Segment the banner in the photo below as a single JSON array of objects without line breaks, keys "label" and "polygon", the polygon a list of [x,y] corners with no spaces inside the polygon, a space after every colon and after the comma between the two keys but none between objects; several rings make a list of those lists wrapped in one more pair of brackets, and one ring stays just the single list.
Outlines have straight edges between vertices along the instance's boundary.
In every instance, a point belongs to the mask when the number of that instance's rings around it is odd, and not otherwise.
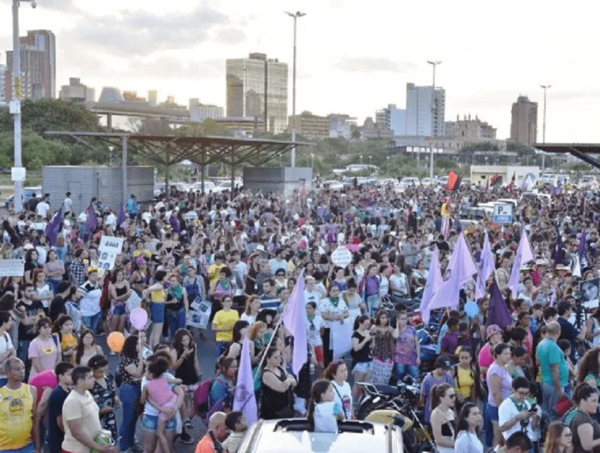
[{"label": "banner", "polygon": [[19,259],[2,259],[0,262],[0,276],[4,277],[5,276],[9,276],[22,277],[24,274],[24,262]]},{"label": "banner", "polygon": [[113,269],[117,255],[122,251],[122,246],[125,238],[120,238],[102,235],[101,240],[100,239],[98,268],[102,272]]}]

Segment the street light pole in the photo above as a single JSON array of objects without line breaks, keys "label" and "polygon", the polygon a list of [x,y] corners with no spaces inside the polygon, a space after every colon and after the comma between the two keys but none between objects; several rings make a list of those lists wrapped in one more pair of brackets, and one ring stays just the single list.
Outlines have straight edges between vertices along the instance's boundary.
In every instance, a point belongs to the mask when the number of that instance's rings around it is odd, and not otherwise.
[{"label": "street light pole", "polygon": [[361,166],[363,162],[362,158],[363,159],[362,153],[360,156],[360,162]]},{"label": "street light pole", "polygon": [[[21,82],[20,45],[19,34],[19,0],[13,0],[12,10],[13,16],[13,47],[12,74],[14,89],[13,93],[11,110],[13,114],[14,130],[14,167],[22,167],[21,132],[21,110],[20,112]],[[23,208],[22,203],[22,185],[21,181],[14,181],[14,194],[13,199],[15,212],[21,212]]]},{"label": "street light pole", "polygon": [[[428,64],[432,65],[433,69],[433,81],[432,85],[431,106],[431,140],[434,136],[434,114],[435,106],[434,108],[435,100],[435,83],[436,69],[437,65],[443,63],[440,61],[427,61]],[[434,157],[433,148],[433,141],[430,144],[430,181],[433,182]]]},{"label": "street light pole", "polygon": [[[296,120],[296,60],[297,50],[296,41],[297,19],[306,15],[306,14],[298,11],[294,13],[287,12],[285,13],[294,19],[294,30],[293,53],[293,89],[292,110],[293,126],[292,124],[291,138],[293,144],[296,140],[296,128],[295,124]],[[294,143],[291,152],[291,167],[295,167],[296,155],[296,147]]]},{"label": "street light pole", "polygon": [[[544,100],[543,121],[543,142],[545,145],[546,141],[546,99],[547,89],[551,89],[551,85],[540,85],[541,89],[542,87],[544,91]],[[545,167],[545,153],[543,153],[542,156],[542,171]]]}]

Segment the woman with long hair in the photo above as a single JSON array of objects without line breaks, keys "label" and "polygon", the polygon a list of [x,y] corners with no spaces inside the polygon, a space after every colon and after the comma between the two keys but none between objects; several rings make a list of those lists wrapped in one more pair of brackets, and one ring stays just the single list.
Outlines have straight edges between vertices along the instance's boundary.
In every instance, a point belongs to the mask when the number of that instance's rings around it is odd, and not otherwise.
[{"label": "woman with long hair", "polygon": [[334,390],[334,400],[335,404],[334,413],[341,413],[341,419],[351,420],[353,417],[353,403],[351,387],[347,381],[348,375],[348,369],[344,360],[338,360],[330,363],[324,372],[324,378],[330,381]]},{"label": "woman with long hair", "polygon": [[[457,434],[454,447],[455,451],[462,453],[483,453],[484,450],[483,445],[479,439],[478,434],[479,430],[481,427],[482,418],[480,410],[477,404],[469,402],[464,404],[458,416],[458,420],[456,426],[456,430]],[[555,453],[559,452],[551,452]]]},{"label": "woman with long hair", "polygon": [[103,354],[102,348],[95,343],[95,336],[91,330],[83,329],[80,334],[75,357],[75,361],[76,365],[81,366],[87,366],[90,359],[94,356]]},{"label": "woman with long hair", "polygon": [[294,399],[293,388],[297,387],[297,381],[293,376],[287,373],[285,369],[281,366],[281,352],[275,347],[271,347],[266,351],[265,364],[262,371],[262,385],[260,417],[267,420],[292,417],[294,413],[293,407]]},{"label": "woman with long hair", "polygon": [[371,378],[372,365],[371,344],[372,341],[370,333],[371,323],[370,317],[361,314],[354,322],[354,332],[352,336],[352,347],[351,351],[352,361],[352,370],[354,377],[353,395],[355,399],[358,397],[358,382],[370,382]]},{"label": "woman with long hair", "polygon": [[381,384],[388,385],[393,368],[394,339],[393,335],[394,329],[390,326],[388,313],[384,310],[379,310],[375,319],[375,325],[371,327],[371,334],[373,347],[372,352],[373,357],[372,364],[372,380],[374,384]]},{"label": "woman with long hair", "polygon": [[595,388],[600,388],[600,348],[597,347],[586,352],[579,365],[579,370],[577,378],[578,383],[586,383]]},{"label": "woman with long hair", "polygon": [[62,352],[62,360],[70,363],[75,364],[75,360],[77,351],[77,338],[73,331],[74,326],[72,317],[68,315],[60,315],[58,318],[53,327],[53,334],[60,345]]},{"label": "woman with long hair", "polygon": [[335,404],[334,400],[335,396],[332,383],[327,380],[318,380],[313,384],[309,401],[307,407],[307,413],[306,415],[310,430],[317,432],[332,432],[337,433],[338,429],[336,417],[334,413]]},{"label": "woman with long hair", "polygon": [[573,446],[576,453],[597,451],[600,446],[600,426],[595,419],[596,414],[598,410],[598,389],[584,383],[578,385],[573,392],[573,401],[576,405],[576,409],[571,416],[567,415],[564,420],[568,423],[573,435]]},{"label": "woman with long hair", "polygon": [[153,347],[159,344],[165,318],[165,306],[167,294],[166,293],[164,280],[167,275],[165,271],[157,271],[154,275],[155,283],[143,291],[143,297],[146,298],[150,297],[150,306],[152,326],[149,342],[151,347]]},{"label": "woman with long hair", "polygon": [[58,285],[59,282],[63,281],[63,277],[65,273],[65,268],[63,262],[58,259],[57,252],[54,250],[50,250],[47,255],[47,260],[43,267],[48,282],[52,287],[54,293],[56,294]]},{"label": "woman with long hair", "polygon": [[244,313],[241,315],[240,320],[247,321],[250,325],[254,323],[259,312],[260,312],[260,308],[261,302],[260,297],[256,295],[252,295],[247,299]]},{"label": "woman with long hair", "polygon": [[188,330],[184,328],[180,328],[175,332],[172,344],[172,367],[175,371],[175,378],[182,380],[181,384],[185,393],[184,408],[184,420],[188,428],[192,427],[191,420],[194,414],[193,405],[193,395],[199,384],[201,372],[196,346],[192,333]]},{"label": "woman with long hair", "polygon": [[145,364],[143,358],[143,343],[140,337],[131,334],[125,341],[119,360],[117,375],[120,379],[121,383],[120,388],[120,399],[122,403],[122,423],[119,430],[120,442],[120,449],[125,452],[134,445],[135,430],[137,418],[136,406],[141,396],[141,382],[145,369]]},{"label": "woman with long hair", "polygon": [[111,300],[110,325],[110,331],[123,333],[125,326],[126,316],[127,312],[126,303],[132,293],[128,283],[125,279],[125,272],[122,268],[118,268],[113,271],[111,282],[109,286],[109,292]]},{"label": "woman with long hair", "polygon": [[587,320],[586,325],[586,339],[591,343],[594,348],[600,346],[600,307],[597,307]]},{"label": "woman with long hair", "polygon": [[181,283],[181,277],[176,274],[171,274],[169,277],[169,281],[170,285],[168,290],[166,302],[166,316],[169,326],[169,332],[172,338],[177,330],[185,328],[187,316],[189,311],[189,303],[185,287]]},{"label": "woman with long hair", "polygon": [[231,410],[233,405],[233,393],[235,387],[238,369],[238,362],[234,359],[233,359],[222,356],[218,359],[216,366],[216,372],[217,376],[210,390],[210,405],[211,411],[220,410]]},{"label": "woman with long hair", "polygon": [[103,429],[110,431],[114,440],[118,439],[118,431],[115,410],[119,408],[121,403],[116,393],[114,378],[108,370],[108,361],[104,355],[95,355],[89,359],[89,368],[91,368],[94,379],[94,386],[90,391],[100,410],[100,419]]},{"label": "woman with long hair", "polygon": [[25,282],[35,284],[36,280],[34,278],[33,274],[35,270],[39,269],[43,270],[43,265],[39,263],[39,254],[37,250],[32,248],[25,253],[24,276]]},{"label": "woman with long hair", "polygon": [[[493,431],[489,433],[494,435],[491,444],[493,449],[500,443],[502,436],[500,429],[498,408],[502,402],[509,397],[512,391],[512,379],[506,368],[511,359],[510,345],[499,343],[494,348],[494,361],[487,371],[486,380],[489,391],[488,402],[488,420],[491,421]],[[490,440],[489,434],[486,434],[488,441]]]},{"label": "woman with long hair", "polygon": [[456,423],[454,410],[456,401],[456,392],[450,384],[441,384],[433,387],[431,391],[432,397],[432,404],[431,423],[433,436],[439,453],[453,453],[455,445]]},{"label": "woman with long hair", "polygon": [[[232,341],[229,346],[227,353],[227,357],[232,358],[240,362],[240,358],[241,354],[243,339],[247,332],[249,328],[249,323],[243,320],[239,320],[233,325]],[[254,357],[254,344],[253,340],[248,342],[250,349],[251,359],[255,358]]]},{"label": "woman with long hair", "polygon": [[46,276],[43,270],[38,268],[33,271],[32,276],[32,282],[34,285],[35,293],[33,299],[35,300],[39,300],[44,308],[45,311],[48,312],[51,300],[53,299],[55,294],[50,284],[46,280]]},{"label": "woman with long hair", "polygon": [[324,321],[323,325],[324,329],[323,337],[324,359],[325,366],[327,366],[333,361],[333,351],[331,345],[331,327],[333,323],[344,323],[349,316],[349,311],[346,303],[340,296],[338,287],[334,285],[329,288],[329,296],[321,301],[319,307],[322,317]]},{"label": "woman with long hair", "polygon": [[573,450],[573,434],[570,428],[564,423],[559,421],[555,421],[548,426],[544,449],[544,453],[571,453]]}]

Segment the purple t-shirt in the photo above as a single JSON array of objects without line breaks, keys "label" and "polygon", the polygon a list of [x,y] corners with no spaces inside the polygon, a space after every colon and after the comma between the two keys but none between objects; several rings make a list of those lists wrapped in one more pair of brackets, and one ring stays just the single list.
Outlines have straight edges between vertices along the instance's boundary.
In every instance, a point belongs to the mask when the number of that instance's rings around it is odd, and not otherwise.
[{"label": "purple t-shirt", "polygon": [[493,407],[497,407],[495,401],[493,397],[492,388],[491,378],[495,375],[501,377],[501,396],[502,400],[503,400],[509,397],[511,392],[512,379],[506,369],[495,362],[488,368],[486,379],[489,391],[488,400],[488,404]]},{"label": "purple t-shirt", "polygon": [[454,355],[456,350],[458,346],[458,339],[455,332],[451,332],[453,333],[447,332],[444,336],[441,341],[440,348],[442,352],[447,351],[447,354]]},{"label": "purple t-shirt", "polygon": [[415,328],[411,326],[407,326],[406,331],[400,334],[396,340],[394,352],[394,362],[403,365],[416,365],[417,354],[416,353],[415,340],[416,332]]}]

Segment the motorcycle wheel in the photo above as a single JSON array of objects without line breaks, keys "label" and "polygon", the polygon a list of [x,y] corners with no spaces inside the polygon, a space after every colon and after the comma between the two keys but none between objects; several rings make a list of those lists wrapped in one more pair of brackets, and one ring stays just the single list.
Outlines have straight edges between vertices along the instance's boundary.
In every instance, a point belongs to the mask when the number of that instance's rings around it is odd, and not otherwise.
[{"label": "motorcycle wheel", "polygon": [[413,435],[409,432],[404,432],[402,433],[403,445],[403,452],[406,453],[416,453],[415,448],[415,440]]},{"label": "motorcycle wheel", "polygon": [[377,404],[370,398],[366,398],[368,399],[363,400],[357,412],[356,416],[358,420],[363,420],[372,412],[377,408]]}]

